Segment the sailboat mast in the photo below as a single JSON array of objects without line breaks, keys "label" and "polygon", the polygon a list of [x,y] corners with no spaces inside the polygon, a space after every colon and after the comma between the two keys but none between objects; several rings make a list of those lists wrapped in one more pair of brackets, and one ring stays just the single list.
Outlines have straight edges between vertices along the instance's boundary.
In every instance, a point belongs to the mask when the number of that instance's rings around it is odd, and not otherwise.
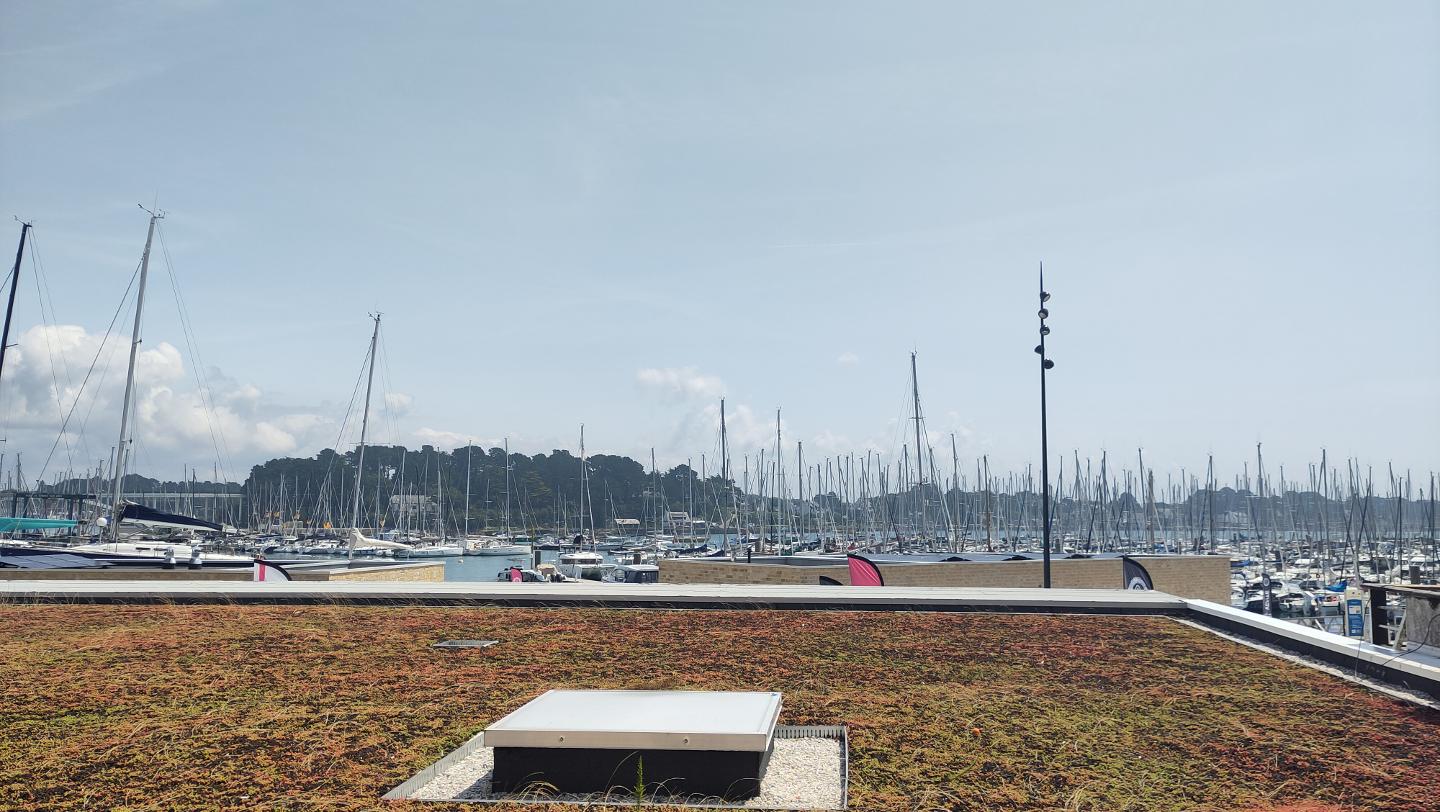
[{"label": "sailboat mast", "polygon": [[[726,426],[726,418],[725,401],[722,397],[720,404],[720,422],[722,465],[721,475],[722,481],[731,493],[732,508],[736,521],[738,531],[739,514],[734,487],[730,482],[728,447],[728,440]],[[722,523],[722,530],[723,534],[722,541],[723,547],[727,549],[730,547],[728,535],[728,523]]]},{"label": "sailboat mast", "polygon": [[916,352],[911,352],[912,378],[912,392],[915,427],[915,435],[917,486],[918,531],[921,542],[928,548],[925,514],[924,476],[923,453],[921,442],[921,415],[918,394],[918,378],[916,368]]},{"label": "sailboat mast", "polygon": [[775,469],[775,512],[774,516],[775,522],[775,544],[779,544],[781,537],[781,523],[784,519],[783,486],[783,462],[781,450],[781,410],[777,407],[776,414],[776,439],[774,459]]},{"label": "sailboat mast", "polygon": [[22,222],[22,229],[11,279],[11,284],[3,329],[3,334],[0,334],[0,374],[3,374],[3,366],[6,349],[9,345],[9,338],[13,312],[27,236],[32,224]]},{"label": "sailboat mast", "polygon": [[377,458],[376,493],[375,504],[375,523],[377,536],[381,534],[383,521],[382,515],[381,488],[384,479],[383,474],[383,462]]},{"label": "sailboat mast", "polygon": [[580,451],[581,470],[579,522],[580,528],[580,535],[584,536],[586,532],[585,521],[588,512],[590,516],[590,539],[593,545],[597,542],[593,517],[593,501],[587,501],[588,487],[588,468],[584,437],[584,424],[580,425],[580,439],[579,443]]},{"label": "sailboat mast", "polygon": [[156,223],[163,215],[151,211],[145,246],[142,256],[139,282],[128,365],[120,428],[119,441],[117,445],[114,475],[114,494],[110,531],[112,540],[118,541],[126,452],[127,436],[137,354],[140,341],[140,333],[149,262]]},{"label": "sailboat mast", "polygon": [[468,540],[469,534],[470,488],[471,482],[471,460],[473,445],[473,440],[467,443],[467,461],[465,491],[465,500],[464,535]]},{"label": "sailboat mast", "polygon": [[959,552],[962,544],[961,537],[963,531],[961,511],[962,513],[960,476],[958,472],[958,452],[955,435],[952,431],[951,435],[952,445],[952,486],[956,493],[955,504],[955,517],[952,522],[951,541],[951,552]]},{"label": "sailboat mast", "polygon": [[797,485],[797,499],[795,505],[794,523],[797,529],[797,541],[803,541],[805,530],[805,514],[804,510],[805,500],[805,483],[806,469],[804,465],[803,450],[803,442],[797,440],[797,467],[796,471]]},{"label": "sailboat mast", "polygon": [[[1252,524],[1254,532],[1260,539],[1260,549],[1263,598],[1263,615],[1272,616],[1272,600],[1268,562],[1269,551],[1266,545],[1263,530],[1260,524],[1258,507],[1252,511]],[[1266,496],[1265,489],[1261,443],[1256,442],[1257,466],[1256,491],[1262,504]]]},{"label": "sailboat mast", "polygon": [[[362,422],[357,461],[357,472],[363,472],[363,464],[368,426],[368,420],[373,382],[376,352],[381,315],[377,313],[373,315],[374,324],[369,353],[369,364],[365,402],[362,414]],[[352,508],[352,527],[358,528],[360,501],[360,492],[359,479],[357,473],[357,483]],[[353,558],[353,541],[350,553]]]}]

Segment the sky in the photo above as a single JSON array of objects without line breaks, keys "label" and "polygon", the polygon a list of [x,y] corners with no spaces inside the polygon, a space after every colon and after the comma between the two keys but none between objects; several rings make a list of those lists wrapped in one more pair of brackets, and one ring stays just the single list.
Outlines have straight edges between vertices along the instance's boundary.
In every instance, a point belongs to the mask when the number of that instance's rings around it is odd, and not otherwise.
[{"label": "sky", "polygon": [[626,2],[74,2],[6,0],[0,35],[0,212],[34,222],[0,386],[6,472],[20,455],[27,480],[96,467],[117,441],[131,311],[124,298],[141,258],[150,207],[166,211],[151,263],[136,386],[135,471],[178,479],[188,467],[238,480],[263,459],[355,444],[371,313],[383,312],[370,441],[451,448],[469,441],[530,453],[576,447],[584,423],[587,451],[717,468],[720,397],[736,463],[772,444],[778,408],[787,460],[801,441],[808,460],[869,451],[894,460],[910,432],[910,352],[916,353],[924,425],[942,471],[950,467],[952,433],[963,471],[983,454],[996,472],[1039,464],[1037,289],[1041,261],[1050,293],[1049,443],[1053,457],[1144,461],[1163,474],[1203,471],[1210,454],[1222,480],[1250,467],[1260,442],[1269,475],[1300,479],[1320,455],[1429,476],[1440,454],[1440,6],[1432,2]]}]

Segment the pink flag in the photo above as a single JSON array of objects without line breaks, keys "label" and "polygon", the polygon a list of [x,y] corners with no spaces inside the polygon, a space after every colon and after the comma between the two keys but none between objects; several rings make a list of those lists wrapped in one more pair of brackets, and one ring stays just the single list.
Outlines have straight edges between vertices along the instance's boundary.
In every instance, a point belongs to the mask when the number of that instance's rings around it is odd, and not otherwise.
[{"label": "pink flag", "polygon": [[517,567],[512,567],[510,571],[510,582],[522,582],[523,578],[521,570]]},{"label": "pink flag", "polygon": [[877,566],[866,558],[853,554],[847,554],[851,586],[884,586],[884,580]]}]

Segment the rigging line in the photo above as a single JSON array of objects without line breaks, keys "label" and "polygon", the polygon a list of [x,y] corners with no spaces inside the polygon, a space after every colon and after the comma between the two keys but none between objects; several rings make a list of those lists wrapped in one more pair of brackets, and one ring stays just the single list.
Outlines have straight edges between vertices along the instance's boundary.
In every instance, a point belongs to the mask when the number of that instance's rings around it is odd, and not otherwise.
[{"label": "rigging line", "polygon": [[[63,435],[85,391],[88,382],[105,350],[114,328],[130,297],[139,273],[138,262],[129,284],[125,290],[108,326],[84,379],[65,417],[61,427],[61,435]],[[41,470],[42,479],[61,439],[58,435]],[[107,359],[101,375],[100,384],[102,384],[111,362]],[[88,423],[90,412],[88,410],[81,427],[81,434]],[[98,399],[98,395],[91,400],[90,410]]]},{"label": "rigging line", "polygon": [[393,384],[388,363],[388,347],[382,330],[379,340],[379,344],[382,381],[385,391],[382,397],[382,410],[389,423],[390,436],[392,443],[399,439],[399,428],[398,417],[393,410],[389,408],[387,396],[393,391]]},{"label": "rigging line", "polygon": [[[32,226],[31,233],[31,257],[34,264],[37,277],[37,288],[43,292],[44,300],[48,302],[51,319],[58,325],[59,321],[53,301],[53,297],[48,280],[48,274],[45,270],[35,232]],[[62,353],[60,359],[61,367],[65,374],[67,385],[73,387],[73,376],[69,368],[68,357]],[[82,452],[88,459],[91,454],[87,437],[82,433],[79,437]],[[67,459],[69,450],[67,441]],[[73,458],[70,463],[73,469]]]},{"label": "rigging line", "polygon": [[[897,461],[901,459],[899,448],[902,443],[901,436],[908,433],[906,424],[908,420],[903,417],[895,422],[888,451],[891,458]],[[906,383],[902,397],[902,405],[898,413],[904,416],[912,407],[911,390],[907,376]],[[887,478],[886,495],[889,491],[888,488],[889,484],[894,484]]]},{"label": "rigging line", "polygon": [[[115,355],[110,354],[104,356],[104,364],[101,368],[101,374],[94,388],[96,393],[91,397],[89,405],[79,428],[79,432],[83,437],[88,427],[88,423],[93,414],[94,409],[100,400],[100,391],[102,391]],[[114,449],[112,448],[111,462],[113,463],[113,453]],[[109,337],[109,331],[107,331],[106,341]],[[134,277],[132,277],[132,287],[134,282]],[[102,351],[105,346],[102,342]],[[126,297],[128,298],[128,287]],[[122,298],[122,308],[124,302]]]},{"label": "rigging line", "polygon": [[395,435],[395,416],[388,404],[388,396],[393,388],[391,384],[388,367],[388,355],[383,339],[379,339],[377,345],[377,365],[380,369],[382,399],[375,415],[376,429],[376,438],[387,437],[393,439]]},{"label": "rigging line", "polygon": [[[0,387],[0,416],[0,438],[0,444],[4,443],[8,437],[11,417],[11,400],[9,396],[10,388]],[[10,286],[14,284],[21,270],[17,267],[6,273],[4,283],[0,287],[0,291],[8,291]],[[0,454],[1,459],[4,454]]]},{"label": "rigging line", "polygon": [[366,364],[370,357],[370,349],[367,342],[367,349],[360,366],[347,410],[338,431],[334,449],[337,453],[332,456],[326,467],[326,471],[321,483],[322,488],[332,481],[334,464],[336,459],[343,457],[344,436],[350,420],[354,412],[355,403],[359,396],[360,385],[365,377]]},{"label": "rigging line", "polygon": [[[30,248],[29,255],[37,282],[37,295],[41,296],[42,318],[44,308],[48,307],[50,320],[58,325],[59,321],[53,301],[53,297],[48,282],[48,275],[45,271],[36,233],[32,226],[30,237]],[[68,368],[68,358],[62,354],[60,360],[68,384],[73,385],[73,379]]]},{"label": "rigging line", "polygon": [[[383,396],[380,399],[379,415],[376,416],[376,432],[378,436],[367,443],[372,448],[387,444],[382,442],[387,429],[390,429],[390,445],[394,444],[397,434],[395,416]],[[389,381],[389,353],[384,346],[384,333],[382,329],[377,346],[377,358],[380,362],[380,382],[383,392],[389,393],[391,388]],[[359,397],[359,382],[356,382],[356,392]],[[359,477],[363,482],[364,472],[360,471]],[[366,352],[366,360],[370,359],[370,354]],[[385,424],[389,419],[389,427]],[[389,515],[389,507],[385,512]]]},{"label": "rigging line", "polygon": [[[33,248],[30,254],[32,272],[36,280],[35,289],[40,312],[42,333],[45,343],[53,388],[52,392],[58,415],[64,408],[55,360],[55,354],[50,330],[53,314],[47,315],[45,302],[41,284],[41,277]],[[73,456],[69,441],[62,432],[57,435],[57,440],[63,440],[68,464],[73,468]]]},{"label": "rigging line", "polygon": [[[182,334],[185,338],[188,350],[193,358],[192,373],[196,380],[202,407],[206,412],[207,426],[221,475],[227,477],[234,467],[229,448],[218,420],[213,395],[191,322],[168,249],[163,225],[157,224],[157,231],[167,272],[176,301],[182,328]],[[224,446],[223,454],[220,446]]]},{"label": "rigging line", "polygon": [[171,286],[176,302],[186,346],[193,360],[192,373],[196,380],[198,393],[207,421],[207,427],[216,456],[216,463],[223,468],[229,466],[228,444],[225,453],[221,452],[220,445],[225,441],[221,430],[218,442],[216,435],[218,422],[203,361],[198,348],[198,341],[195,337],[185,302],[179,288],[177,276],[173,269],[173,264],[165,239],[163,226],[157,225],[162,252]]},{"label": "rigging line", "polygon": [[[393,392],[393,385],[388,364],[388,347],[385,343],[385,338],[383,328],[379,340],[379,358],[381,365],[382,384],[387,395]],[[388,406],[387,398],[382,397],[382,413],[388,422],[389,437],[392,444],[400,444],[399,415]]]},{"label": "rigging line", "polygon": [[[9,388],[0,386],[0,443],[4,443],[9,431],[10,420],[9,397]],[[6,272],[5,281],[0,287],[0,294],[8,290],[9,285],[13,283],[13,277],[16,275],[12,272]]]}]

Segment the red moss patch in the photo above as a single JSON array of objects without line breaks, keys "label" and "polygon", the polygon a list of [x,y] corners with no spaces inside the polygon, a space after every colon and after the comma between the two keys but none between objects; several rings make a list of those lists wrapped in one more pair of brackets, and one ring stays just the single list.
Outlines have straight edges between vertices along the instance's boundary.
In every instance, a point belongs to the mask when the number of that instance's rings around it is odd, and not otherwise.
[{"label": "red moss patch", "polygon": [[[380,795],[505,713],[552,687],[782,690],[784,723],[850,725],[851,809],[1433,809],[1440,790],[1440,716],[1162,618],[902,613],[848,613],[316,607],[137,607],[0,605],[0,809],[375,809]],[[498,638],[492,648],[440,652],[429,645],[445,638]],[[443,807],[410,803],[390,808],[436,810]]]}]

